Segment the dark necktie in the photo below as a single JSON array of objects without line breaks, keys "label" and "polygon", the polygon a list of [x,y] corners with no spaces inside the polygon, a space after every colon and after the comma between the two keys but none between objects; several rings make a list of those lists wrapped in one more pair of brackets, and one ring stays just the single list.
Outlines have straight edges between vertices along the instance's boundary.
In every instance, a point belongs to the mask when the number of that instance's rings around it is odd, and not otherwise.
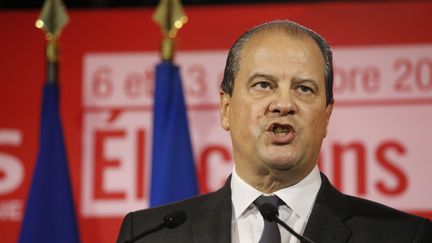
[{"label": "dark necktie", "polygon": [[[277,224],[275,221],[271,222],[264,219],[264,227],[263,232],[259,241],[259,243],[279,243],[281,242],[281,238],[279,229]],[[263,195],[259,197],[253,202],[257,207],[259,207],[265,203],[269,203],[278,208],[279,204],[278,201],[278,197],[274,196],[263,196]]]}]

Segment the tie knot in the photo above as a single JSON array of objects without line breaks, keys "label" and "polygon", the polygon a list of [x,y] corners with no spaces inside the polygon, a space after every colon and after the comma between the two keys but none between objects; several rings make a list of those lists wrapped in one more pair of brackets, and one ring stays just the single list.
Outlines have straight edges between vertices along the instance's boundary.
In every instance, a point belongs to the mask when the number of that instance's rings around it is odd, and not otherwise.
[{"label": "tie knot", "polygon": [[258,207],[266,203],[268,203],[276,207],[277,209],[279,205],[280,205],[278,196],[271,195],[273,196],[268,196],[260,195],[254,202],[254,204]]}]

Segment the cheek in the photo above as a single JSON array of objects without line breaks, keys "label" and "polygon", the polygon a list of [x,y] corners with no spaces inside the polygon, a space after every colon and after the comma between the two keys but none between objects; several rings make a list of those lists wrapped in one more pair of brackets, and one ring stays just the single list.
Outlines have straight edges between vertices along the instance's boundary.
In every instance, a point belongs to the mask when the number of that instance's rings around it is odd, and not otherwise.
[{"label": "cheek", "polygon": [[266,125],[261,123],[266,119],[262,119],[265,117],[265,106],[261,105],[256,102],[243,102],[242,105],[238,105],[234,107],[231,107],[230,114],[230,126],[232,131],[239,131],[242,137],[249,138],[249,140],[251,136],[259,136],[262,130],[262,127]]},{"label": "cheek", "polygon": [[325,113],[321,113],[320,115],[313,118],[312,123],[312,131],[314,131],[314,137],[317,139],[321,140],[325,137],[327,129],[327,120],[326,115]]},{"label": "cheek", "polygon": [[253,129],[261,131],[264,127],[265,129],[267,119],[266,118],[267,105],[263,102],[261,103],[255,102],[255,103],[251,105],[246,109],[245,110],[245,116],[248,119],[244,121],[243,126],[249,126],[249,127],[253,126]]},{"label": "cheek", "polygon": [[311,138],[319,142],[325,137],[327,128],[327,116],[324,109],[318,108],[316,109],[311,109],[305,110],[303,118],[304,124],[304,128]]}]

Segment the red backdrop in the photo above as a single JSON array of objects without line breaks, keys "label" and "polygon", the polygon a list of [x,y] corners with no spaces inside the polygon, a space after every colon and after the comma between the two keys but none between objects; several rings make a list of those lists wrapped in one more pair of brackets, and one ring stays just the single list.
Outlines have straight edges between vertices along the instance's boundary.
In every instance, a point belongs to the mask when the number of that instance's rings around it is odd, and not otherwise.
[{"label": "red backdrop", "polygon": [[[430,27],[432,20],[432,3],[422,2],[410,3],[354,3],[284,4],[190,7],[184,8],[190,20],[178,34],[177,47],[178,51],[195,50],[228,49],[237,36],[251,26],[274,19],[288,18],[308,26],[324,36],[334,47],[400,44],[432,44],[432,34]],[[6,215],[14,211],[13,207],[17,205],[24,207],[34,166],[38,144],[38,135],[41,93],[41,88],[44,81],[44,52],[45,42],[43,33],[34,27],[34,23],[40,11],[0,11],[0,133],[6,134],[11,129],[21,136],[20,143],[6,142],[0,143],[0,153],[14,156],[24,169],[24,179],[16,189],[0,195],[0,233],[3,242],[15,242],[18,236],[21,221],[19,215]],[[64,30],[60,40],[61,56],[60,82],[62,90],[61,103],[63,122],[76,203],[79,213],[80,209],[81,186],[82,132],[83,120],[82,89],[83,57],[85,53],[112,52],[138,52],[155,51],[159,50],[160,32],[159,27],[150,19],[154,9],[125,9],[121,10],[69,10],[70,22]],[[82,242],[113,242],[116,238],[122,218],[94,218],[79,216],[79,225]],[[8,176],[0,166],[0,183]],[[431,218],[432,212],[414,212]]]}]

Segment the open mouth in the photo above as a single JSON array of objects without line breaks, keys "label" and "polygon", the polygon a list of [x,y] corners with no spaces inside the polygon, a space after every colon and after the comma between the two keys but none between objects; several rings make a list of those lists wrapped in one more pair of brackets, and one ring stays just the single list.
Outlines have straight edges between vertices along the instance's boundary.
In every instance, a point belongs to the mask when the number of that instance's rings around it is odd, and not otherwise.
[{"label": "open mouth", "polygon": [[276,123],[271,125],[271,132],[272,132],[277,136],[284,136],[288,135],[292,130],[293,132],[293,128],[289,125],[277,124]]}]

